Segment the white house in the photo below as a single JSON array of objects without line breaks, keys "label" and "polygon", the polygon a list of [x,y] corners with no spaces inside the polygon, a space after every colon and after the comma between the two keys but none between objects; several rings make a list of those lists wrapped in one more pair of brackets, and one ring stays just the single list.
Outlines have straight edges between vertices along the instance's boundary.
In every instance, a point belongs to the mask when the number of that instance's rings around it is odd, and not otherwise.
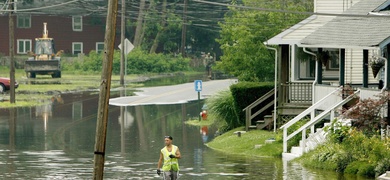
[{"label": "white house", "polygon": [[[375,96],[390,86],[389,73],[384,70],[390,68],[390,63],[387,63],[390,54],[390,0],[315,0],[315,6],[313,15],[265,42],[266,46],[273,45],[278,47],[276,55],[278,69],[277,76],[278,102],[277,113],[279,122],[281,117],[289,114],[291,107],[306,106],[297,113],[290,113],[294,118],[281,127],[284,129],[284,153],[287,153],[287,141],[300,132],[306,137],[306,129],[310,129],[315,132],[314,125],[325,118],[337,116],[335,111],[348,101],[351,97],[340,96],[344,86],[351,86],[358,90],[354,92],[362,99]],[[312,120],[296,132],[287,135],[287,128],[307,115]],[[376,77],[374,77],[370,64],[374,59],[386,62]],[[296,154],[301,154],[309,149],[309,145],[304,137]],[[326,63],[321,63],[322,59],[327,59]],[[386,112],[383,117],[388,117]]]}]

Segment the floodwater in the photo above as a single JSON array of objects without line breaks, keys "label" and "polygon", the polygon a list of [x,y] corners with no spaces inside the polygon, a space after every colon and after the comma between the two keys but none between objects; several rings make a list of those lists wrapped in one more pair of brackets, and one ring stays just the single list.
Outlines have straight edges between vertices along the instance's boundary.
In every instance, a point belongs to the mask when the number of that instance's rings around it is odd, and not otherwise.
[{"label": "floodwater", "polygon": [[[348,179],[343,176],[332,172],[305,169],[298,164],[287,163],[277,158],[249,158],[224,154],[210,149],[203,144],[214,138],[216,127],[198,127],[184,124],[188,120],[198,116],[198,102],[190,102],[185,104],[167,105],[155,105],[128,107],[120,107],[110,106],[105,159],[104,179],[163,179],[155,173],[160,150],[164,145],[164,135],[173,135],[173,143],[179,147],[182,154],[180,161],[180,179],[262,179],[266,180],[273,179]],[[28,108],[6,109],[0,109],[0,179],[92,179],[94,162],[93,163],[95,138],[98,94],[89,92],[70,94],[63,94],[59,97],[53,97],[46,105]]]}]

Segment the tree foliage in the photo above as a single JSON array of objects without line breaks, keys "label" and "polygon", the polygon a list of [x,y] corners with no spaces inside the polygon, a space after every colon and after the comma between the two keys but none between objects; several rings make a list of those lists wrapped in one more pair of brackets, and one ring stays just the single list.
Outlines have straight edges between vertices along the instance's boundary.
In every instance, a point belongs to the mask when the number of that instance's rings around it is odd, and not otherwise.
[{"label": "tree foliage", "polygon": [[[175,57],[171,55],[157,54],[152,54],[146,53],[139,49],[134,49],[127,57],[127,73],[130,74],[158,73],[166,73],[173,72],[186,71],[190,70],[189,63],[190,60],[187,58],[183,58],[180,56]],[[74,61],[70,63],[64,62],[63,67],[64,70],[75,70],[73,71],[81,70],[85,72],[100,72],[102,69],[102,54],[92,51],[81,61]],[[113,70],[113,74],[120,74],[120,51],[115,51],[114,55]]]},{"label": "tree foliage", "polygon": [[361,100],[355,105],[345,111],[342,115],[343,118],[348,119],[352,119],[352,125],[369,137],[373,135],[377,135],[381,133],[380,132],[381,127],[386,127],[387,123],[381,116],[381,112],[383,108],[387,106],[390,99],[390,95],[388,92],[384,92],[376,97],[378,98],[369,98]]},{"label": "tree foliage", "polygon": [[[217,41],[220,43],[223,54],[221,61],[217,63],[217,68],[236,76],[241,80],[252,81],[268,81],[273,80],[274,68],[274,55],[271,51],[267,49],[263,43],[285,29],[293,25],[306,17],[306,16],[298,14],[284,13],[268,11],[268,12],[263,11],[246,9],[230,8],[230,12],[225,15],[225,22],[219,24],[222,28],[220,37]],[[253,7],[258,7],[270,9],[282,9],[294,11],[312,11],[305,7],[311,7],[307,1],[285,0],[275,0],[271,1],[267,0],[243,0],[243,5]]]}]

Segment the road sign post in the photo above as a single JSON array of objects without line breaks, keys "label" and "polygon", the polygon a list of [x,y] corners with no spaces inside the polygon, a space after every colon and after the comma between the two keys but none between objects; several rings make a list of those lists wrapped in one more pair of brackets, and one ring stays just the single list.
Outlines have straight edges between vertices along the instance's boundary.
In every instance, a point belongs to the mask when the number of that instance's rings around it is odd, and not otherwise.
[{"label": "road sign post", "polygon": [[[198,110],[200,110],[199,112],[202,112],[201,111],[200,104],[200,93],[202,90],[202,80],[196,80],[194,81],[195,91],[197,91],[198,95]],[[198,117],[199,117],[199,121],[201,121],[201,117],[200,113],[199,113]]]},{"label": "road sign post", "polygon": [[[119,44],[118,47],[121,51],[121,54],[125,55],[124,56],[124,76],[123,78],[121,74],[121,79],[123,79],[124,80],[120,80],[124,82],[124,87],[125,97],[126,95],[126,87],[125,78],[127,75],[127,54],[128,54],[134,49],[134,45],[126,38],[125,37],[123,44],[124,48],[122,51],[122,44]],[[121,68],[122,70],[122,67]]]}]

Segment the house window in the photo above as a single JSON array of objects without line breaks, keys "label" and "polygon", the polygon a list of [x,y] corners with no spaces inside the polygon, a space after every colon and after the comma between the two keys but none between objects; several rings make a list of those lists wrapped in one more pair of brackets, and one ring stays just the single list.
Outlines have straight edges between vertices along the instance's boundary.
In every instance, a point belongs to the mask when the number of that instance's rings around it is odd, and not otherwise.
[{"label": "house window", "polygon": [[72,23],[73,31],[82,31],[82,16],[73,16],[72,19]]},{"label": "house window", "polygon": [[18,15],[17,18],[17,28],[30,28],[31,26],[31,16],[29,15]]},{"label": "house window", "polygon": [[18,39],[17,42],[17,54],[27,54],[28,51],[31,51],[31,43],[32,41],[28,39]]},{"label": "house window", "polygon": [[339,50],[330,50],[329,53],[330,58],[326,68],[328,70],[339,70]]},{"label": "house window", "polygon": [[104,49],[104,43],[102,42],[97,42],[96,45],[96,52],[99,53],[103,51]]},{"label": "house window", "polygon": [[80,53],[83,53],[83,43],[81,42],[73,42],[72,45],[72,52],[75,56],[76,55]]}]

